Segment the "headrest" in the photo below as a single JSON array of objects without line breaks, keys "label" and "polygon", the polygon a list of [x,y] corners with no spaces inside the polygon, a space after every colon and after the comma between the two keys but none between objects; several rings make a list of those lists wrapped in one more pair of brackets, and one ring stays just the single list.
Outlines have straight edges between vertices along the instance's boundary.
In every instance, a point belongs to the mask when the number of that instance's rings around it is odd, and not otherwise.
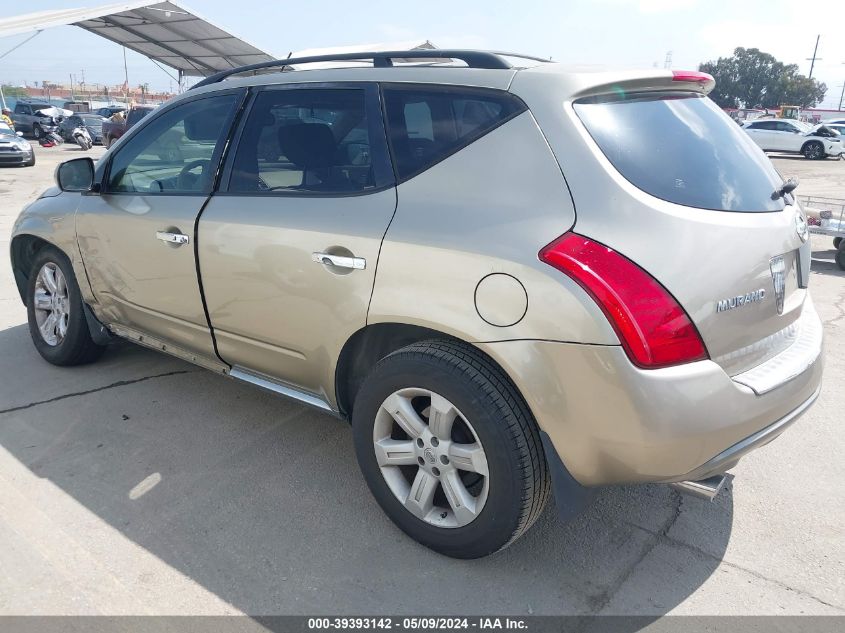
[{"label": "headrest", "polygon": [[468,101],[465,106],[462,121],[463,125],[471,130],[486,124],[490,121],[492,117],[489,111],[480,103],[476,101]]},{"label": "headrest", "polygon": [[337,149],[337,145],[329,125],[322,123],[297,123],[280,127],[278,131],[278,139],[281,152],[293,163],[301,169],[313,169],[331,166]]}]

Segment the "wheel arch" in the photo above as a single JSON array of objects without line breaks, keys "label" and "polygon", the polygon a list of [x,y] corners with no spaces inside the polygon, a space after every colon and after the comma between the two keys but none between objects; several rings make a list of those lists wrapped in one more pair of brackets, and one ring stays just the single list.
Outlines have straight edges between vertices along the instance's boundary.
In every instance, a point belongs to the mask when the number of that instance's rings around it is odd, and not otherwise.
[{"label": "wheel arch", "polygon": [[30,269],[37,254],[46,246],[51,246],[64,253],[60,247],[38,235],[25,233],[13,236],[10,246],[10,253],[13,275],[22,302],[26,305],[26,292]]},{"label": "wheel arch", "polygon": [[803,153],[807,147],[813,144],[821,146],[824,151],[824,144],[822,141],[815,139],[809,139],[802,144],[800,152]]},{"label": "wheel arch", "polygon": [[345,343],[338,357],[335,373],[335,390],[337,404],[340,414],[350,421],[355,397],[365,378],[378,361],[391,353],[408,345],[422,341],[436,339],[457,341],[456,337],[437,330],[421,326],[397,322],[382,322],[368,325],[354,333]]}]

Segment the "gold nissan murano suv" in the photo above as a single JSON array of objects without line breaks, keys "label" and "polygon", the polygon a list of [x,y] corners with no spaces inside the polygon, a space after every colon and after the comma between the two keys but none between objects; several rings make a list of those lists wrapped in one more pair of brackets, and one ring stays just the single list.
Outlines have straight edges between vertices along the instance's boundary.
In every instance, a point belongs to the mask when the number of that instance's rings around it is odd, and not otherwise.
[{"label": "gold nissan murano suv", "polygon": [[822,327],[807,289],[811,261],[807,224],[791,190],[755,143],[707,97],[714,79],[700,72],[584,70],[517,55],[440,50],[367,53],[268,62],[219,73],[158,108],[119,140],[96,164],[84,157],[59,166],[56,185],[23,210],[14,227],[10,257],[35,347],[53,365],[94,362],[114,336],[139,343],[312,405],[350,421],[359,465],[373,496],[398,527],[424,545],[449,556],[474,559],[502,549],[531,528],[553,491],[561,518],[577,514],[600,485],[660,482],[712,498],[741,456],[777,437],[815,402],[822,376]]}]

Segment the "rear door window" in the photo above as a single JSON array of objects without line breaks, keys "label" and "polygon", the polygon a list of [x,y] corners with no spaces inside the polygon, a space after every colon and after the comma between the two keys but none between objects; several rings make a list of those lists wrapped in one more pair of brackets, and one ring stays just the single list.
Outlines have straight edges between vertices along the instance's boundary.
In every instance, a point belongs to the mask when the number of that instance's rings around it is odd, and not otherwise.
[{"label": "rear door window", "polygon": [[769,212],[782,210],[785,204],[782,198],[773,199],[772,193],[784,183],[771,162],[747,134],[708,98],[701,95],[673,92],[584,99],[574,105],[575,111],[605,156],[624,177],[641,190],[667,201],[696,208],[740,212]]},{"label": "rear door window", "polygon": [[524,103],[511,94],[495,90],[449,87],[384,85],[384,98],[389,130],[389,136],[396,168],[400,181],[406,180],[427,169],[473,142],[526,109]]}]

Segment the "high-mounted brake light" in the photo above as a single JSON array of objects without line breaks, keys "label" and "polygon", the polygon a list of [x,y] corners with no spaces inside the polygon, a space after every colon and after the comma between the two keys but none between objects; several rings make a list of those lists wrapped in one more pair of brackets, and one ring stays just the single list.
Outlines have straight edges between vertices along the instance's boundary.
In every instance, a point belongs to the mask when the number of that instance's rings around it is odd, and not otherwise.
[{"label": "high-mounted brake light", "polygon": [[630,360],[641,368],[652,369],[707,359],[708,355],[700,335],[684,310],[664,287],[645,271],[630,260],[606,246],[574,233],[566,233],[542,249],[539,254],[539,259],[568,275],[588,293],[604,312],[617,334]]},{"label": "high-mounted brake light", "polygon": [[673,70],[673,81],[686,82],[702,83],[702,84],[714,81],[714,78],[710,75],[706,73],[698,71],[681,71]]}]

